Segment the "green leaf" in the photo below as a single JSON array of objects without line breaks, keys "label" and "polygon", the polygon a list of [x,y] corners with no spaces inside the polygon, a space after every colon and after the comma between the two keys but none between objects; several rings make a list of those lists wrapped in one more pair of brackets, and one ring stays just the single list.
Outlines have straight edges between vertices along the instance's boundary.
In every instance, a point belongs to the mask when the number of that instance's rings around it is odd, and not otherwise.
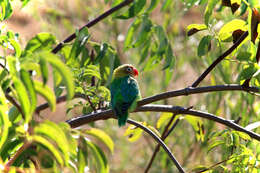
[{"label": "green leaf", "polygon": [[21,53],[22,53],[20,44],[14,39],[9,39],[10,44],[12,45],[15,51],[15,55],[18,59],[21,55]]},{"label": "green leaf", "polygon": [[239,29],[243,31],[247,30],[247,26],[245,21],[240,19],[235,19],[225,24],[220,30],[218,34],[220,39],[223,41],[227,40],[228,38],[232,37],[232,32]]},{"label": "green leaf", "polygon": [[151,21],[148,17],[147,15],[143,15],[142,17],[142,21],[140,31],[138,33],[136,41],[134,42],[132,46],[134,47],[138,47],[144,43],[148,38],[150,36],[150,32],[152,28],[152,26],[153,26]]},{"label": "green leaf", "polygon": [[0,133],[0,150],[7,139],[10,125],[11,125],[8,117],[8,108],[6,100],[5,95],[1,88],[0,89],[0,128],[1,126]]},{"label": "green leaf", "polygon": [[251,56],[251,53],[249,52],[245,52],[241,51],[243,52],[239,52],[237,56],[237,59],[241,61],[249,61]]},{"label": "green leaf", "polygon": [[216,140],[211,144],[210,144],[208,148],[208,152],[210,152],[210,151],[218,146],[226,144],[225,143],[225,141],[221,140]]},{"label": "green leaf", "polygon": [[251,78],[254,74],[259,68],[257,64],[255,63],[256,64],[251,65],[253,64],[248,65],[244,65],[242,72],[239,74],[239,79],[240,81],[245,80]]},{"label": "green leaf", "polygon": [[46,139],[54,141],[57,145],[57,146],[62,152],[64,160],[66,164],[69,162],[69,155],[70,147],[65,133],[68,131],[64,131],[60,126],[53,122],[49,121],[45,121],[45,122],[40,124],[34,128],[34,134],[38,135],[39,136],[45,137]]},{"label": "green leaf", "polygon": [[151,0],[151,2],[149,8],[145,11],[148,13],[150,13],[155,7],[156,9],[156,7],[160,1],[161,0]]},{"label": "green leaf", "polygon": [[204,22],[208,27],[209,21],[209,20],[216,5],[219,1],[220,0],[209,0],[204,14]]},{"label": "green leaf", "polygon": [[204,140],[204,130],[203,123],[201,119],[197,117],[187,115],[184,117],[187,122],[192,126],[195,132],[197,140],[205,141]]},{"label": "green leaf", "polygon": [[[236,135],[237,133],[239,137],[245,140],[249,140],[248,141],[252,140],[250,136],[247,134],[243,132],[237,131],[236,130]],[[252,127],[252,126],[251,125],[251,127]]]},{"label": "green leaf", "polygon": [[67,91],[67,99],[72,99],[74,95],[74,82],[72,73],[68,67],[57,57],[57,55],[47,52],[43,52],[39,54],[40,57],[44,57],[52,66],[53,67],[57,70],[62,77],[65,83]]},{"label": "green leaf", "polygon": [[21,79],[27,90],[29,94],[30,98],[31,108],[30,113],[32,114],[34,111],[37,105],[37,99],[35,90],[32,79],[31,78],[29,73],[23,69],[22,68],[20,72],[21,78]]},{"label": "green leaf", "polygon": [[87,28],[85,26],[83,29],[78,32],[77,30],[76,34],[77,36],[73,44],[72,48],[70,52],[69,59],[68,63],[72,63],[75,62],[78,56],[85,47],[85,45],[90,37],[90,35]]},{"label": "green leaf", "polygon": [[135,0],[130,7],[127,12],[121,15],[116,17],[116,18],[121,19],[128,19],[133,17],[139,14],[145,5],[146,4],[146,0]]},{"label": "green leaf", "polygon": [[47,83],[48,79],[48,68],[46,60],[42,57],[41,57],[39,62],[40,66],[41,73],[44,85]]},{"label": "green leaf", "polygon": [[166,54],[165,57],[166,55],[165,59],[166,57],[163,69],[164,70],[168,68],[172,69],[174,67],[175,63],[175,57],[172,51],[171,45],[169,43],[168,46],[166,50]]},{"label": "green leaf", "polygon": [[130,26],[126,35],[126,37],[124,43],[124,50],[128,50],[127,49],[132,47],[133,37],[135,33],[139,27],[142,21],[141,18],[137,17]]},{"label": "green leaf", "polygon": [[65,165],[64,164],[64,161],[62,155],[56,147],[56,146],[53,145],[53,144],[43,137],[38,135],[32,135],[29,139],[32,141],[42,144],[45,147],[50,151],[61,166]]},{"label": "green leaf", "polygon": [[86,140],[85,140],[88,146],[95,158],[95,161],[96,159],[98,165],[97,168],[100,171],[98,172],[104,173],[108,173],[109,171],[109,167],[107,163],[107,161],[103,152],[99,147],[90,141]]},{"label": "green leaf", "polygon": [[208,53],[208,51],[209,51],[212,38],[212,36],[208,35],[206,36],[204,36],[201,40],[198,47],[197,52],[197,54],[198,56],[202,56]]},{"label": "green leaf", "polygon": [[168,47],[168,43],[169,45],[168,40],[166,34],[162,26],[158,25],[154,27],[155,32],[157,37],[159,41],[159,47],[157,51],[157,54],[160,56],[165,53],[165,51]]},{"label": "green leaf", "polygon": [[166,9],[170,7],[170,6],[173,1],[171,0],[164,0],[163,5],[162,3],[161,11],[166,11]]},{"label": "green leaf", "polygon": [[94,64],[96,64],[100,62],[105,56],[108,50],[108,44],[106,43],[102,43],[100,46],[100,51],[99,49],[98,54],[94,61]]},{"label": "green leaf", "polygon": [[54,92],[46,85],[45,85],[41,82],[35,80],[33,81],[36,92],[38,93],[45,98],[49,105],[52,111],[55,111],[56,107],[56,98]]},{"label": "green leaf", "polygon": [[18,75],[16,69],[16,59],[13,57],[9,56],[8,55],[7,60],[10,70],[11,75],[12,73],[12,80],[14,85],[15,91],[18,97],[18,99],[20,103],[21,107],[25,117],[25,122],[28,123],[31,118],[32,113],[31,112],[32,109],[31,108],[30,100],[28,94],[26,90],[26,88],[23,83],[18,77]]},{"label": "green leaf", "polygon": [[85,133],[93,136],[97,138],[101,141],[109,148],[112,153],[113,153],[114,149],[114,144],[112,139],[103,131],[99,129],[93,128],[90,129],[85,131]]},{"label": "green leaf", "polygon": [[188,36],[190,36],[200,31],[208,29],[206,28],[208,27],[204,24],[190,24],[189,26],[188,24],[186,31]]},{"label": "green leaf", "polygon": [[0,15],[0,20],[2,21],[7,19],[11,16],[13,11],[12,8],[11,4],[9,0],[1,0],[0,3],[1,7],[0,12],[1,10]]},{"label": "green leaf", "polygon": [[25,52],[27,51],[34,52],[42,50],[51,50],[53,45],[57,44],[56,43],[56,39],[55,36],[51,35],[53,34],[47,33],[38,33],[37,35],[32,38],[32,39],[28,41],[26,46],[25,48]]}]

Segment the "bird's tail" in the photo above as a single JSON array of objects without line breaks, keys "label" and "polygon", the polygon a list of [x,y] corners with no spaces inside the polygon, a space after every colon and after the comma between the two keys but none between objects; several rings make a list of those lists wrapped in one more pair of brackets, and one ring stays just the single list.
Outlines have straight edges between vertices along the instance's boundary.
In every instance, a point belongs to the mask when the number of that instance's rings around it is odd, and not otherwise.
[{"label": "bird's tail", "polygon": [[115,111],[116,115],[118,118],[118,123],[119,127],[124,126],[126,124],[128,117],[128,109],[130,105],[131,104],[125,103],[121,105],[120,108],[116,108]]}]

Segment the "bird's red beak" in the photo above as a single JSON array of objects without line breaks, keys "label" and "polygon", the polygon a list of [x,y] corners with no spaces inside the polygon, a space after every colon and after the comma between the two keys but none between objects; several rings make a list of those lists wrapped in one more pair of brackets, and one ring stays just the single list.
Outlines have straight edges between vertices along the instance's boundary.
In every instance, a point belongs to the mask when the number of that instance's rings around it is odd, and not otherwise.
[{"label": "bird's red beak", "polygon": [[134,68],[133,70],[134,74],[134,76],[138,76],[138,70]]}]

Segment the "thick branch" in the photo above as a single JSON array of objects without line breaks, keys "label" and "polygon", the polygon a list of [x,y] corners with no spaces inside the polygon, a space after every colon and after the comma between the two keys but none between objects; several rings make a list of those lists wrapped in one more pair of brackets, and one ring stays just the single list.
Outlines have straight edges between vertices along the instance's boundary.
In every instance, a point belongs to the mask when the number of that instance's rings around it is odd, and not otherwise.
[{"label": "thick branch", "polygon": [[163,147],[163,148],[174,163],[178,169],[180,171],[178,172],[184,173],[184,170],[176,159],[171,152],[167,146],[163,141],[163,140],[158,137],[155,133],[148,128],[137,122],[133,120],[129,119],[126,121],[131,124],[135,125],[135,126],[140,128],[149,134],[158,144],[158,145]]},{"label": "thick branch", "polygon": [[[102,14],[96,18],[89,22],[78,30],[81,30],[86,27],[90,28],[91,27],[97,23],[113,13],[118,10],[121,9],[121,8],[126,6],[133,2],[135,0],[126,0],[124,1],[118,5],[110,9]],[[62,42],[57,45],[52,51],[52,53],[56,53],[63,47],[64,43],[67,43],[71,41],[76,38],[76,34],[74,33],[68,37]]]},{"label": "thick branch", "polygon": [[202,80],[215,68],[218,63],[219,63],[226,57],[231,53],[232,53],[232,51],[236,49],[248,35],[248,31],[246,31],[230,48],[216,59],[200,76],[199,77],[192,85],[192,87],[197,87]]},{"label": "thick branch", "polygon": [[[234,121],[224,119],[224,118],[205,112],[195,110],[191,109],[186,109],[182,107],[178,106],[160,105],[146,105],[144,106],[138,107],[135,112],[148,112],[146,111],[155,112],[169,112],[177,114],[185,114],[199,117],[208,119],[217,122],[235,130],[247,133],[249,136],[259,141],[260,141],[260,135],[251,131],[247,130],[233,122]],[[90,114],[82,116],[68,120],[67,123],[69,123],[72,128],[75,128],[80,126],[94,121],[107,119],[111,118],[115,118],[115,117],[112,110],[110,109],[108,110],[103,111],[96,113]]]},{"label": "thick branch", "polygon": [[183,89],[172,91],[170,91],[159,94],[149,97],[146,98],[138,102],[138,106],[146,105],[147,104],[157,101],[173,97],[181,96],[186,95],[196,94],[200,93],[204,93],[220,91],[241,91],[258,93],[260,92],[260,88],[256,87],[245,87],[241,85],[231,84],[227,85],[222,85],[210,86],[200,87],[196,88],[190,87]]}]

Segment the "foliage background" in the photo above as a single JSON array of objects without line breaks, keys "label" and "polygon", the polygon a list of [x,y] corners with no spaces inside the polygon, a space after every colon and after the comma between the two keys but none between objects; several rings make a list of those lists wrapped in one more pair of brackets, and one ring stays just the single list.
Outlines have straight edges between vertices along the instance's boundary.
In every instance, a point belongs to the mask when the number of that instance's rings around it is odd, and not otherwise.
[{"label": "foliage background", "polygon": [[[214,12],[208,30],[202,31],[188,38],[185,30],[190,23],[204,23],[204,14],[200,11],[205,11],[207,3],[199,6],[191,6],[192,1],[171,1],[168,6],[164,8],[166,1],[162,1],[149,15],[153,24],[163,26],[174,53],[174,61],[171,65],[171,71],[163,70],[167,60],[162,60],[156,65],[149,65],[149,58],[140,64],[140,47],[125,49],[124,42],[130,25],[136,19],[121,20],[109,17],[88,30],[90,35],[90,41],[100,43],[107,43],[115,49],[121,63],[132,63],[141,71],[138,79],[143,98],[166,91],[184,88],[190,86],[197,77],[225,50],[230,46],[233,42],[222,42],[218,34],[219,30],[225,23],[237,18],[247,20],[247,13],[239,17],[239,11],[233,14],[230,8],[222,7],[221,12]],[[92,1],[66,0],[53,1],[47,0],[43,1],[31,1],[21,9],[21,1],[14,1],[14,13],[11,18],[6,21],[7,28],[19,33],[19,41],[24,49],[27,42],[36,34],[40,32],[50,32],[59,40],[63,40],[77,29],[106,10],[111,7],[111,2],[105,3],[101,0]],[[189,170],[201,165],[211,165],[226,159],[228,155],[234,153],[232,147],[240,148],[230,141],[234,137],[230,130],[222,131],[227,128],[208,120],[187,118],[182,118],[172,134],[167,138],[166,142],[182,166]],[[260,108],[259,97],[246,93],[236,91],[232,92],[229,91],[179,97],[165,100],[158,103],[187,107],[192,106],[196,109],[212,113],[228,119],[236,120],[241,116],[240,125],[244,126],[259,120]],[[111,172],[143,172],[154,150],[155,144],[149,136],[145,134],[139,139],[133,142],[129,142],[132,138],[124,134],[128,127],[118,128],[117,122],[113,119],[99,121],[86,126],[86,128],[93,127],[101,129],[111,137],[114,143],[114,150],[112,154],[103,143],[93,139],[106,153]],[[235,52],[218,65],[206,79],[200,84],[205,86],[221,84],[240,83],[241,71],[247,63],[234,59],[240,52]],[[82,115],[82,105],[78,106],[70,111],[67,116],[65,107],[70,108],[80,100],[74,100],[74,102],[58,104],[55,112],[46,109],[42,114],[44,118],[34,117],[38,120],[47,119],[57,122],[62,122],[74,116]],[[131,114],[131,118],[156,127],[161,133],[166,122],[158,128],[158,121],[162,116],[169,120],[169,114],[148,112]],[[175,167],[162,149],[151,167],[151,172],[171,172]],[[201,39],[208,35],[212,36],[210,51],[206,50],[204,54],[199,54],[198,47]],[[258,158],[259,148],[256,141],[249,142],[246,140],[240,139],[244,145]],[[221,132],[226,135],[221,136],[218,140],[225,141],[220,146],[208,152],[210,144],[214,143],[213,132]],[[196,133],[196,125],[192,125],[191,120],[204,125],[203,134]],[[250,49],[249,41],[247,45],[240,48],[244,50]],[[38,98],[38,104],[46,102],[43,98]],[[88,104],[83,113],[90,112]],[[49,80],[48,85],[53,87],[53,83]],[[156,42],[158,38],[153,37],[152,42]],[[134,37],[138,40],[138,32]],[[145,8],[149,6],[149,0]],[[227,168],[233,167],[227,164]]]}]

